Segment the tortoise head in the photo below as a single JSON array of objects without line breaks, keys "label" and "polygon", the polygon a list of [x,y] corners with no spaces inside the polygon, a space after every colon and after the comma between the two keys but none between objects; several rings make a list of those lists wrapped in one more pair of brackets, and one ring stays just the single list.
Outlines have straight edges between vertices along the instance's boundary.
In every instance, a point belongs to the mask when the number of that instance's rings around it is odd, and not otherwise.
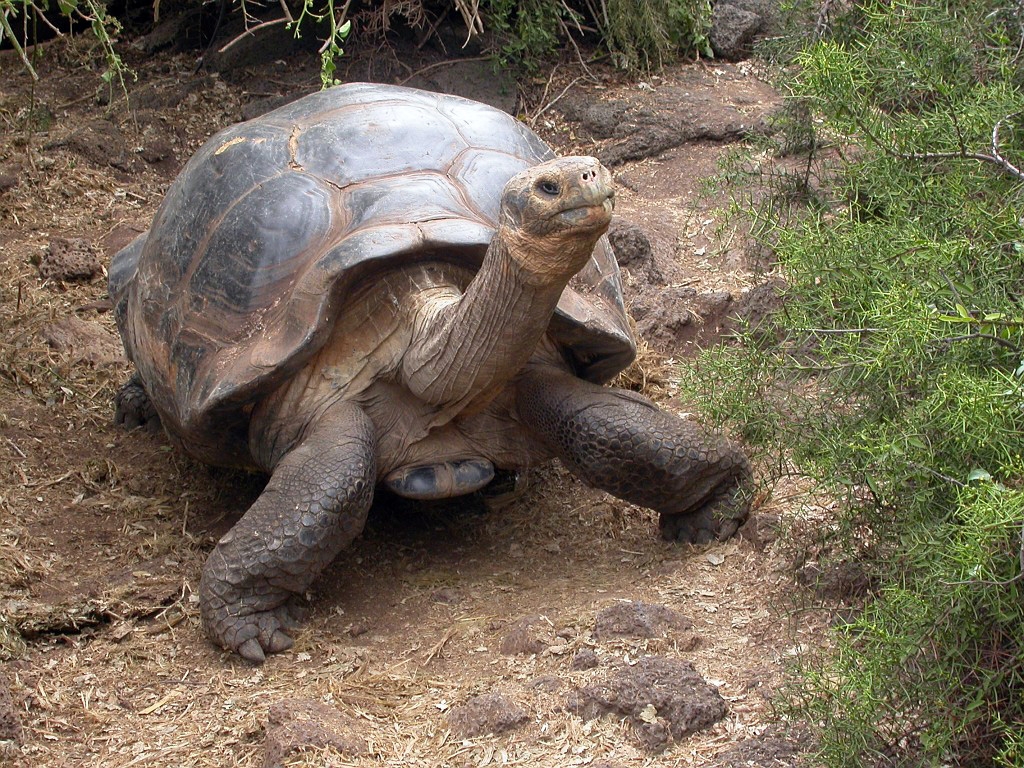
[{"label": "tortoise head", "polygon": [[499,233],[511,257],[527,274],[543,281],[567,280],[586,264],[597,241],[609,226],[614,203],[614,189],[610,172],[593,157],[563,157],[524,170],[508,181],[502,194]]}]

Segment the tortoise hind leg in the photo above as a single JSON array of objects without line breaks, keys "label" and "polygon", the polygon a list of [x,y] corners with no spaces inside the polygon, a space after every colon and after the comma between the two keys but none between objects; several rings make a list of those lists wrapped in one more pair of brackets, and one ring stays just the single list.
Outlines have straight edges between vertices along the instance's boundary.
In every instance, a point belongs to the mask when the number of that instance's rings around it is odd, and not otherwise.
[{"label": "tortoise hind leg", "polygon": [[161,424],[160,418],[145,388],[137,370],[118,391],[114,399],[115,411],[114,422],[128,429],[143,427],[152,432],[159,431]]},{"label": "tortoise hind leg", "polygon": [[279,460],[263,493],[217,545],[204,566],[199,590],[202,621],[209,636],[217,643],[253,662],[262,663],[267,653],[279,652],[293,645],[288,631],[297,627],[296,605],[315,578],[362,530],[372,500],[376,474],[376,438],[372,422],[357,405],[342,402],[329,410],[300,444]]},{"label": "tortoise hind leg", "polygon": [[517,384],[517,409],[521,420],[573,471],[591,484],[625,500],[660,512],[660,529],[664,538],[699,543],[730,537],[748,516],[751,497],[752,475],[749,461],[740,448],[722,437],[710,434],[696,423],[673,416],[639,395],[590,383],[557,369],[536,367],[524,374]]}]

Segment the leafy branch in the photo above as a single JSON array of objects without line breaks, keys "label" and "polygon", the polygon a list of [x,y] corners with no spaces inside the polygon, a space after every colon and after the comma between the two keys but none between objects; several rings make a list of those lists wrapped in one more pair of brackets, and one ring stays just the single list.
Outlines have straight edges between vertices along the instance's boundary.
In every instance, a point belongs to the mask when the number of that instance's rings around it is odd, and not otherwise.
[{"label": "leafy branch", "polygon": [[950,159],[968,159],[996,165],[1005,172],[1019,180],[1024,181],[1024,172],[1005,157],[1001,148],[1000,131],[1005,122],[1023,113],[1019,112],[1002,117],[994,124],[991,134],[990,152],[969,151],[963,140],[958,124],[954,121],[954,125],[960,144],[960,149],[955,151],[901,152],[879,138],[868,126],[861,116],[847,110],[847,114],[867,137],[886,154],[897,159],[919,161],[928,161]]}]

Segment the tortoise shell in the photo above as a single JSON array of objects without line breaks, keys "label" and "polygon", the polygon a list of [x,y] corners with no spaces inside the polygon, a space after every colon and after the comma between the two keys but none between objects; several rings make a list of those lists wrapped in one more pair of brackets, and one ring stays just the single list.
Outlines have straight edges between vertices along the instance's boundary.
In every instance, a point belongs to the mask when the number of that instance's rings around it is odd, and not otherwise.
[{"label": "tortoise shell", "polygon": [[[553,157],[552,151],[530,130],[500,110],[457,97],[377,84],[348,84],[321,91],[216,134],[194,155],[171,186],[148,231],[114,257],[108,277],[118,325],[127,350],[169,432],[186,441],[224,441],[226,429],[242,440],[252,405],[301,367],[323,345],[353,286],[381,271],[413,261],[441,259],[477,269],[494,233],[503,185],[520,170]],[[623,305],[619,270],[606,237],[601,237],[588,264],[564,290],[549,330],[579,376],[603,383],[631,362],[636,350]]]}]

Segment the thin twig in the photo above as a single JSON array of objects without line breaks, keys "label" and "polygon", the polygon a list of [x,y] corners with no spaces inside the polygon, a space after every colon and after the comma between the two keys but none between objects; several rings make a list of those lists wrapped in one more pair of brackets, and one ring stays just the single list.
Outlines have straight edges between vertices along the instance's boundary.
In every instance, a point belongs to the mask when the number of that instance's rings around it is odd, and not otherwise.
[{"label": "thin twig", "polygon": [[851,334],[874,333],[883,332],[884,328],[864,327],[862,328],[840,329],[828,329],[816,328],[796,329],[798,332],[828,335],[841,334]]},{"label": "thin twig", "polygon": [[999,149],[999,133],[1002,123],[1011,117],[1022,113],[1013,113],[1015,114],[1006,116],[997,121],[993,128],[991,143],[992,154],[995,159],[1010,173],[1021,179],[1024,179],[1024,172],[1019,168],[1008,161],[1001,153]]},{"label": "thin twig", "polygon": [[[447,17],[450,11],[449,7],[445,6],[442,12],[440,12],[434,21],[430,24],[421,38],[416,45],[416,50],[420,50],[430,39],[434,37],[439,26]],[[445,47],[442,40],[440,41],[443,49]],[[448,52],[445,48],[445,53]]]},{"label": "thin twig", "polygon": [[548,103],[542,107],[530,121],[531,126],[535,125],[537,120],[549,109],[566,95],[570,89],[576,85],[583,77],[576,77],[553,99]]},{"label": "thin twig", "polygon": [[293,20],[289,17],[282,17],[280,18],[264,22],[251,27],[249,27],[218,50],[218,54],[223,54],[232,48],[247,36],[253,36],[260,29],[280,24],[287,24]]},{"label": "thin twig", "polygon": [[445,632],[441,638],[432,648],[428,653],[423,663],[426,664],[430,662],[441,653],[444,647],[457,633],[457,629],[454,627],[449,627]]},{"label": "thin twig", "polygon": [[831,11],[832,4],[832,0],[825,0],[820,7],[814,27],[813,39],[816,41],[821,39],[828,28],[828,17]]},{"label": "thin twig", "polygon": [[417,70],[396,84],[400,86],[405,84],[414,78],[432,70],[438,68],[445,66],[449,66],[464,62],[485,61],[491,58],[488,56],[479,56],[475,57],[453,59],[437,62]]},{"label": "thin twig", "polygon": [[910,461],[907,465],[926,472],[940,479],[962,488],[967,487],[967,483],[940,472],[917,462]]},{"label": "thin twig", "polygon": [[966,334],[958,336],[948,337],[944,337],[936,340],[936,343],[947,343],[975,339],[987,339],[995,342],[1015,352],[1020,352],[1019,348],[1011,342],[1007,340],[992,334],[978,332],[976,333]]},{"label": "thin twig", "polygon": [[64,33],[52,22],[47,17],[45,13],[33,2],[29,2],[28,7],[32,8],[36,20],[41,21],[58,37],[63,37]]},{"label": "thin twig", "polygon": [[971,152],[963,148],[954,152],[915,152],[911,153],[901,152],[884,143],[871,131],[860,117],[848,111],[860,130],[885,153],[898,159],[911,160],[973,159],[978,161],[996,165],[1005,172],[1020,180],[1024,180],[1024,172],[1005,159],[999,152],[998,145],[999,126],[1011,115],[1007,115],[996,123],[993,129],[993,154],[988,154],[981,152]]}]

